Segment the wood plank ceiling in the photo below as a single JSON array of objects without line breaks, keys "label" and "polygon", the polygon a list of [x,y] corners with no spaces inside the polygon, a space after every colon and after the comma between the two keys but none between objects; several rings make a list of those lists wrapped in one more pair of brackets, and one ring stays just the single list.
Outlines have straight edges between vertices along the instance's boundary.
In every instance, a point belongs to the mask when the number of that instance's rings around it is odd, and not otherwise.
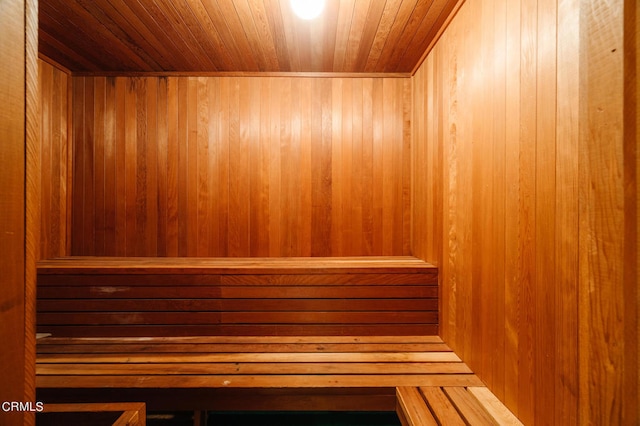
[{"label": "wood plank ceiling", "polygon": [[459,0],[327,0],[322,16],[310,21],[299,20],[292,12],[288,0],[40,0],[39,52],[74,72],[193,72],[321,72],[344,73],[411,73],[419,64],[426,49]]}]

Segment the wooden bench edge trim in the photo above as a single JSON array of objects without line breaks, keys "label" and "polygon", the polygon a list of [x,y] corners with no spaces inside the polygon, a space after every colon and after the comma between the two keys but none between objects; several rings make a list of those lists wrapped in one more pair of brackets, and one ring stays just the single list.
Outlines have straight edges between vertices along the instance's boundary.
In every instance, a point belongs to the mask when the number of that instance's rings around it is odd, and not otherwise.
[{"label": "wooden bench edge trim", "polygon": [[50,274],[67,273],[71,269],[80,274],[94,274],[96,269],[101,273],[116,274],[146,274],[160,269],[163,273],[199,274],[287,274],[304,273],[308,274],[331,273],[357,273],[378,272],[395,273],[393,272],[436,274],[438,270],[435,266],[415,257],[405,256],[336,258],[190,258],[150,257],[146,258],[134,257],[72,257],[42,260],[37,264],[39,274]]},{"label": "wooden bench edge trim", "polygon": [[257,376],[215,375],[194,375],[178,377],[136,375],[104,376],[46,376],[40,375],[36,377],[36,386],[40,388],[183,388],[286,388],[294,387],[303,388],[341,388],[364,387],[395,387],[399,385],[411,387],[428,386],[458,387],[471,386],[483,386],[482,381],[473,374],[429,374],[421,375],[417,374],[405,375],[351,375],[330,374],[328,375],[279,375]]}]

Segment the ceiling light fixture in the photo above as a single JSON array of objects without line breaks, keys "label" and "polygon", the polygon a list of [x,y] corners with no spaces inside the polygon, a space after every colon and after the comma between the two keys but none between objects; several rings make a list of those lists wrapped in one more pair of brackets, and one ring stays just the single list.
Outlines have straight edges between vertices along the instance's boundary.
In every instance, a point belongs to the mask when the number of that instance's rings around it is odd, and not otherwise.
[{"label": "ceiling light fixture", "polygon": [[325,0],[290,0],[291,7],[296,15],[302,19],[307,20],[311,20],[317,17],[321,14],[325,4]]}]

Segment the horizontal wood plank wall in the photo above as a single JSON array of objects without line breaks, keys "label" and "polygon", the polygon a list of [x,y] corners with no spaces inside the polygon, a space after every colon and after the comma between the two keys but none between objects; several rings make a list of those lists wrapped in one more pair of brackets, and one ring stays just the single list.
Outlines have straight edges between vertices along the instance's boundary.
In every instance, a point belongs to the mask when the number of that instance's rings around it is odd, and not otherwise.
[{"label": "horizontal wood plank wall", "polygon": [[74,143],[72,255],[145,256],[312,256],[401,255],[409,253],[410,217],[410,78],[191,77],[73,77],[73,131]]},{"label": "horizontal wood plank wall", "polygon": [[39,62],[40,115],[41,119],[40,134],[40,152],[41,166],[40,170],[41,194],[40,211],[41,209],[40,258],[44,259],[65,256],[70,253],[70,240],[68,236],[71,214],[70,209],[71,181],[70,158],[70,141],[68,129],[70,123],[69,108],[69,92],[71,77],[64,71],[40,59]]},{"label": "horizontal wood plank wall", "polygon": [[255,258],[179,258],[82,258],[74,257],[41,262],[38,269],[37,323],[39,332],[52,333],[56,336],[166,336],[189,335],[383,335],[434,335],[438,334],[437,269],[413,257],[366,257],[297,258],[293,259]]},{"label": "horizontal wood plank wall", "polygon": [[623,2],[467,0],[414,77],[412,254],[439,266],[441,290],[441,337],[525,424],[637,424],[637,223],[635,162],[632,137],[622,138],[622,62]]}]

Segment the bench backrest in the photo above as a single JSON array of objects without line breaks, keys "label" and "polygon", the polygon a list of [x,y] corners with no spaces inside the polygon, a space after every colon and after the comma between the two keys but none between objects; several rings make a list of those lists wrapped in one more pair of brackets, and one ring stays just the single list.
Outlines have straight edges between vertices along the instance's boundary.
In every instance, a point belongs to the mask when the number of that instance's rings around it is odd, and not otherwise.
[{"label": "bench backrest", "polygon": [[377,258],[210,259],[174,258],[69,258],[40,262],[38,269],[37,331],[62,336],[170,336],[193,335],[437,335],[438,329],[437,268],[412,257],[381,257]]}]

